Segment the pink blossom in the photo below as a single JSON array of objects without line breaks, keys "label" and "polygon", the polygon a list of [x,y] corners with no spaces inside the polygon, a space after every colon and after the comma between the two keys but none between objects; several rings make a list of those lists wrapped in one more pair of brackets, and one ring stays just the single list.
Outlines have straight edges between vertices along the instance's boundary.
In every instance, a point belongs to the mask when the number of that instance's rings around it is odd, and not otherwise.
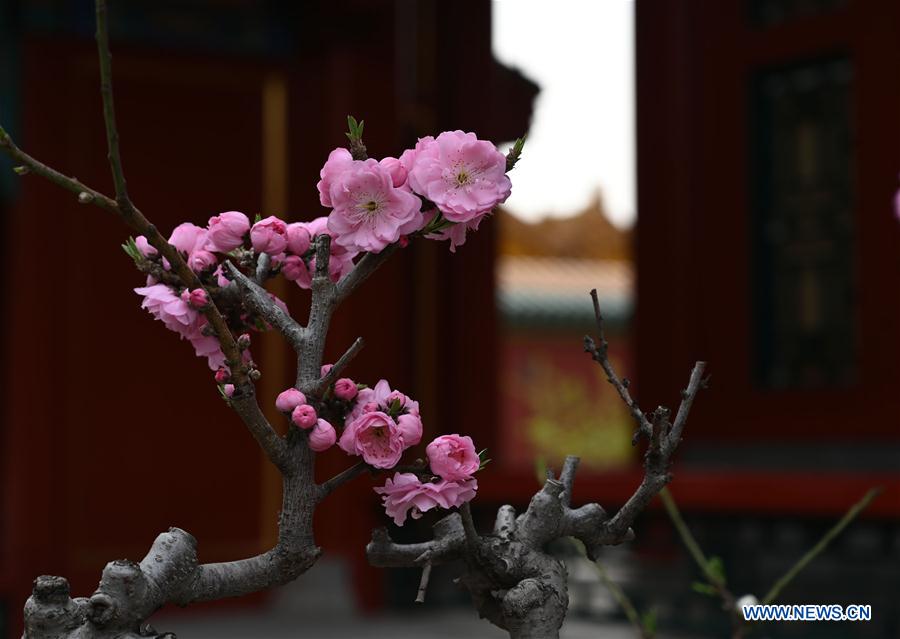
[{"label": "pink blossom", "polygon": [[[349,168],[353,166],[354,162],[351,154],[347,148],[340,147],[331,151],[326,162],[320,172],[320,180],[317,184],[317,188],[320,195],[320,201],[323,206],[331,207],[332,203],[330,195],[330,190],[333,183]],[[317,234],[310,230],[310,234],[314,236]]]},{"label": "pink blossom", "polygon": [[372,412],[364,410],[367,404],[374,403],[380,410],[389,411],[392,403],[396,400],[399,404],[401,413],[408,413],[419,416],[419,404],[401,392],[392,390],[387,380],[381,379],[374,387],[360,390],[357,397],[357,403],[350,415],[356,417],[364,412]]},{"label": "pink blossom", "polygon": [[330,187],[330,199],[334,208],[328,219],[328,228],[333,234],[336,242],[346,248],[359,251],[380,252],[389,244],[398,241],[399,237],[421,228],[423,221],[420,211],[421,201],[409,192],[394,187],[391,174],[375,160],[371,159],[364,162],[356,162],[337,177]]},{"label": "pink blossom", "polygon": [[[226,365],[226,359],[222,351],[218,339],[214,336],[203,335],[202,328],[208,323],[205,317],[201,315],[198,320],[195,331],[187,337],[193,347],[197,356],[207,358],[207,362],[210,369],[215,370]],[[249,357],[249,351],[245,353],[245,359]]]},{"label": "pink blossom", "polygon": [[235,386],[232,384],[225,384],[223,387],[223,392],[225,396],[229,398],[233,396],[235,390]]},{"label": "pink blossom", "polygon": [[490,142],[478,140],[474,133],[465,133],[461,131],[442,132],[433,142],[418,145],[409,174],[408,181],[412,190],[435,203],[450,222],[469,222],[486,213],[507,199],[511,190],[511,183],[506,173],[506,159]]},{"label": "pink blossom", "polygon": [[178,333],[183,337],[190,337],[196,330],[198,312],[179,296],[168,286],[164,284],[156,284],[151,286],[133,289],[135,292],[144,297],[141,307],[146,309],[157,319],[163,322],[168,329]]},{"label": "pink blossom", "polygon": [[196,310],[184,299],[165,284],[156,284],[133,290],[144,298],[141,307],[146,309],[157,319],[163,322],[167,328],[179,334],[182,338],[190,341],[198,356],[205,357],[211,370],[215,371],[225,365],[225,357],[221,350],[218,340],[213,336],[203,335],[203,328],[207,323],[206,318]]},{"label": "pink blossom", "polygon": [[287,247],[290,252],[297,256],[301,256],[309,250],[311,241],[311,235],[305,224],[301,223],[292,223],[287,226]]},{"label": "pink blossom", "polygon": [[365,462],[377,468],[391,468],[398,463],[404,449],[402,435],[395,421],[388,415],[379,411],[364,414],[347,424],[339,440],[339,446],[347,453],[353,455],[361,455]]},{"label": "pink blossom", "polygon": [[333,446],[336,440],[336,432],[332,425],[324,419],[318,419],[317,422],[310,431],[308,439],[309,446],[313,451],[322,452]]},{"label": "pink blossom", "polygon": [[209,302],[208,295],[204,289],[198,288],[186,292],[188,297],[185,301],[194,308],[199,310],[205,307]]},{"label": "pink blossom", "polygon": [[407,174],[412,170],[419,152],[435,141],[434,136],[426,136],[422,138],[419,138],[414,148],[405,150],[401,155],[399,159],[400,164],[407,172]]},{"label": "pink blossom", "polygon": [[222,384],[228,381],[231,377],[230,372],[227,368],[224,367],[217,369],[214,376],[217,383]]},{"label": "pink blossom", "polygon": [[[306,227],[311,237],[315,237],[322,234],[330,234],[327,229],[328,217],[326,216],[321,216],[305,224]],[[325,206],[331,206],[329,204]]]},{"label": "pink blossom", "polygon": [[482,216],[465,223],[455,223],[448,227],[435,233],[428,234],[426,238],[437,240],[450,240],[450,249],[451,253],[455,253],[457,247],[463,245],[466,240],[466,236],[469,230],[476,230],[482,221],[487,216]]},{"label": "pink blossom", "polygon": [[331,370],[333,368],[333,364],[325,364],[320,367],[320,378],[324,378]]},{"label": "pink blossom", "polygon": [[270,255],[276,255],[284,251],[287,246],[287,225],[281,220],[274,216],[270,216],[252,225],[250,232],[250,239],[254,250],[258,253],[266,253]]},{"label": "pink blossom", "polygon": [[146,237],[142,235],[140,235],[135,238],[135,244],[139,252],[145,257],[149,257],[158,255],[158,250],[150,244]]},{"label": "pink blossom", "polygon": [[195,250],[189,254],[187,261],[189,267],[196,273],[201,273],[212,268],[218,264],[218,261],[216,257],[212,252],[205,250]]},{"label": "pink blossom", "polygon": [[291,419],[294,424],[301,428],[306,429],[310,428],[317,423],[318,416],[314,408],[310,405],[305,403],[299,405],[294,408],[291,415]]},{"label": "pink blossom", "polygon": [[304,394],[296,388],[290,388],[281,392],[277,397],[275,403],[277,410],[284,413],[292,413],[294,409],[298,406],[306,403],[306,399]]},{"label": "pink blossom", "polygon": [[392,517],[396,525],[402,526],[409,514],[415,519],[420,518],[422,513],[437,507],[446,509],[460,506],[473,498],[477,490],[477,483],[474,478],[461,482],[442,480],[436,483],[422,482],[414,473],[398,473],[392,479],[388,478],[383,488],[374,488],[375,492],[383,496],[383,502],[388,516]]},{"label": "pink blossom", "polygon": [[188,222],[179,225],[173,230],[167,242],[172,245],[179,251],[183,253],[188,254],[195,250],[195,248],[202,248],[202,244],[205,244],[206,238],[206,231],[200,227]]},{"label": "pink blossom", "polygon": [[219,265],[213,273],[216,279],[216,282],[219,287],[225,287],[229,285],[230,281],[225,275],[223,270],[222,265]]},{"label": "pink blossom", "polygon": [[463,480],[468,478],[479,469],[480,461],[470,437],[453,434],[436,437],[425,449],[431,471],[449,481]]},{"label": "pink blossom", "polygon": [[423,427],[421,419],[418,415],[408,414],[402,414],[397,419],[397,423],[402,435],[404,446],[406,448],[416,445],[421,441],[423,431]]},{"label": "pink blossom", "polygon": [[209,218],[206,250],[226,253],[240,247],[243,243],[245,237],[250,229],[250,223],[246,215],[237,211],[228,211]]},{"label": "pink blossom", "polygon": [[307,287],[311,284],[311,279],[308,268],[302,257],[294,255],[289,255],[283,261],[281,265],[281,273],[288,281],[304,281],[308,282]]},{"label": "pink blossom", "polygon": [[400,160],[392,157],[386,157],[379,161],[379,165],[385,169],[391,176],[393,187],[400,188],[407,182],[407,170],[403,165]]},{"label": "pink blossom", "polygon": [[351,378],[342,378],[335,382],[334,389],[334,395],[339,399],[347,401],[354,399],[358,392],[356,383]]}]

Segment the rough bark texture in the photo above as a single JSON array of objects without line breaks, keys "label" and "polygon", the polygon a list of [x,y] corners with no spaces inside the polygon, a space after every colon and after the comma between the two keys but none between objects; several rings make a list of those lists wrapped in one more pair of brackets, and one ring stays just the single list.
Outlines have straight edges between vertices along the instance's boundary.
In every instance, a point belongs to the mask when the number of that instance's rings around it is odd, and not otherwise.
[{"label": "rough bark texture", "polygon": [[602,367],[637,422],[635,441],[644,435],[649,440],[644,460],[644,478],[634,493],[614,516],[608,516],[602,507],[594,503],[572,509],[570,501],[579,459],[573,456],[567,457],[558,480],[550,472],[542,488],[533,497],[525,512],[517,516],[511,505],[499,508],[492,533],[483,537],[475,530],[467,506],[436,523],[433,541],[414,544],[395,544],[384,529],[376,530],[366,552],[371,564],[386,567],[422,567],[424,572],[420,595],[426,584],[431,565],[461,560],[467,568],[460,582],[469,592],[480,615],[509,633],[512,639],[557,639],[568,605],[565,565],[546,552],[547,543],[559,538],[572,537],[581,541],[589,558],[594,560],[602,546],[618,544],[633,538],[632,523],[647,504],[670,480],[669,467],[695,396],[703,384],[704,362],[696,362],[673,424],[668,421],[669,411],[660,407],[647,418],[630,396],[627,382],[617,376],[607,357],[607,347],[596,291],[592,291],[600,343],[585,337],[585,349]]}]

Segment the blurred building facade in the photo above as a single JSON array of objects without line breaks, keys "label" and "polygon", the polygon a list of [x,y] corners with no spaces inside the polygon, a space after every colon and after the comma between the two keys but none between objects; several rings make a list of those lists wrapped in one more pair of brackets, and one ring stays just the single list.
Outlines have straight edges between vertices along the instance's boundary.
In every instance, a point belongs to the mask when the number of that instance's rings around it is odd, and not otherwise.
[{"label": "blurred building facade", "polygon": [[[132,289],[141,282],[118,248],[128,233],[118,222],[35,179],[12,180],[5,161],[0,206],[4,228],[4,414],[0,427],[0,594],[3,636],[19,637],[22,605],[37,574],[64,574],[77,594],[92,593],[104,563],[120,557],[141,558],[157,533],[177,524],[199,538],[202,561],[233,560],[259,552],[274,542],[281,486],[248,434],[220,400],[205,364],[141,310]],[[502,143],[526,132],[536,86],[491,59],[490,3],[397,2],[151,2],[110,3],[116,101],[124,163],[133,199],[164,232],[186,219],[198,223],[226,209],[306,220],[325,214],[314,187],[328,151],[342,144],[347,113],[366,120],[366,143],[373,156],[396,155],[423,135],[460,128]],[[400,253],[336,314],[326,356],[335,357],[360,334],[368,346],[354,364],[353,377],[374,382],[381,376],[421,401],[427,436],[461,429],[456,424],[494,423],[482,398],[496,386],[492,224],[487,224],[452,260],[445,244],[419,243]],[[22,147],[43,161],[109,192],[91,2],[23,0],[2,3],[3,120]],[[384,574],[367,567],[363,553],[372,528],[384,522],[370,480],[363,478],[316,512],[317,542],[329,556],[345,558],[352,599],[364,610],[382,606]],[[265,337],[253,348],[265,376],[258,390],[265,406],[290,382],[293,368],[278,337]],[[348,465],[345,455],[321,455],[317,470],[324,479]],[[278,290],[301,317],[307,301],[301,290]],[[34,242],[42,236],[54,247],[39,257]],[[492,430],[475,436],[491,448]],[[485,380],[465,374],[471,370],[485,371]],[[378,328],[368,320],[375,308]]]}]

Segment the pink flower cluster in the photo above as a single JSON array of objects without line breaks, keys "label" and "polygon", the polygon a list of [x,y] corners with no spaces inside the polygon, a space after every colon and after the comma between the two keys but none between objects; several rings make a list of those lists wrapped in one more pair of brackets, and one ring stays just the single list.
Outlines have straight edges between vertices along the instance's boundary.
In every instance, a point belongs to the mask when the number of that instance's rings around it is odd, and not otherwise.
[{"label": "pink flower cluster", "polygon": [[201,288],[189,293],[186,289],[181,296],[167,285],[158,283],[134,289],[136,293],[143,296],[142,308],[146,309],[157,319],[163,322],[167,328],[179,334],[182,339],[187,339],[194,348],[197,356],[206,357],[211,370],[216,370],[224,366],[225,358],[220,348],[218,341],[214,336],[204,335],[203,329],[207,321],[194,304],[199,297],[205,299],[205,293]]},{"label": "pink flower cluster", "polygon": [[[318,452],[326,450],[336,443],[345,453],[361,457],[365,463],[374,468],[388,470],[397,466],[405,450],[421,441],[423,431],[418,402],[399,391],[391,389],[387,380],[380,380],[373,388],[361,387],[350,378],[341,378],[333,384],[317,410],[298,389],[288,388],[276,398],[276,408],[290,417],[293,424],[308,433],[309,447]],[[436,481],[423,481],[414,473],[396,473],[383,487],[375,489],[383,498],[387,513],[400,526],[410,513],[416,518],[429,509],[458,507],[474,497],[478,484],[473,475],[481,466],[471,438],[454,434],[437,437],[426,448],[431,473],[437,476]],[[339,439],[331,422],[323,418],[318,412],[323,412],[335,423],[343,425]],[[331,367],[323,365],[321,375],[326,375]]]},{"label": "pink flower cluster", "polygon": [[[474,133],[447,131],[435,138],[430,136],[420,139],[415,148],[404,151],[400,158],[354,160],[347,149],[339,148],[332,151],[320,174],[321,179],[317,185],[322,205],[333,209],[328,218],[328,228],[332,233],[336,243],[352,251],[380,252],[390,244],[403,241],[407,235],[424,229],[432,239],[450,239],[452,251],[464,242],[467,230],[476,230],[482,219],[510,195],[511,183],[506,173],[506,158],[489,142],[477,139]],[[439,214],[447,224],[436,228],[429,227]],[[425,203],[432,203],[437,209],[422,210]]]}]

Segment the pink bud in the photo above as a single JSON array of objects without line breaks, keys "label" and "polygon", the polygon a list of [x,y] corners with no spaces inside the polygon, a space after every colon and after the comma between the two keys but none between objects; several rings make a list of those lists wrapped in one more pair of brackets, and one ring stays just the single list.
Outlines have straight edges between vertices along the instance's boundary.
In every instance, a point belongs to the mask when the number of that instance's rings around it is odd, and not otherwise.
[{"label": "pink bud", "polygon": [[151,245],[149,243],[146,237],[142,235],[135,237],[135,244],[138,250],[144,257],[148,257],[157,255],[158,253],[157,249]]},{"label": "pink bud", "polygon": [[196,309],[201,309],[207,306],[209,302],[208,296],[205,290],[200,288],[189,291],[187,302]]},{"label": "pink bud", "polygon": [[295,407],[292,413],[291,418],[292,422],[299,427],[305,429],[313,427],[317,422],[318,418],[315,409],[310,405],[305,403]]},{"label": "pink bud", "polygon": [[383,168],[387,170],[391,177],[392,185],[396,188],[401,187],[407,180],[407,171],[398,159],[391,157],[384,157],[379,163]]},{"label": "pink bud", "polygon": [[314,451],[321,452],[326,450],[335,444],[336,440],[336,432],[332,425],[324,419],[318,419],[315,425],[310,432],[308,437],[309,447]]},{"label": "pink bud", "polygon": [[253,248],[257,253],[266,253],[270,255],[276,255],[284,251],[287,246],[287,225],[281,220],[274,216],[270,216],[252,225],[250,232],[250,237]]},{"label": "pink bud", "polygon": [[310,233],[307,229],[305,224],[301,223],[292,223],[287,226],[286,234],[287,236],[287,249],[296,256],[301,256],[309,250],[311,241]]},{"label": "pink bud", "polygon": [[226,382],[230,379],[230,371],[224,367],[220,367],[215,374],[215,379],[217,383],[222,384]]},{"label": "pink bud", "polygon": [[190,268],[196,273],[201,273],[214,267],[218,264],[216,256],[211,252],[204,250],[196,250],[189,254],[187,262]]},{"label": "pink bud", "polygon": [[245,350],[249,348],[251,343],[251,336],[247,333],[243,333],[238,337],[237,342],[238,347],[242,350]]},{"label": "pink bud", "polygon": [[320,373],[320,377],[324,377],[330,372],[333,367],[333,364],[326,364],[321,366]]},{"label": "pink bud", "polygon": [[309,271],[302,257],[294,255],[289,255],[283,260],[281,267],[281,273],[288,281],[296,281],[302,279],[310,279]]},{"label": "pink bud", "polygon": [[234,393],[236,387],[232,384],[225,384],[223,388],[223,391],[226,397],[232,397]]},{"label": "pink bud", "polygon": [[346,378],[341,378],[334,384],[334,395],[338,398],[347,401],[351,400],[357,396],[358,391],[356,383],[352,379]]},{"label": "pink bud", "polygon": [[408,246],[409,242],[408,236],[404,235],[403,235],[399,238],[398,243],[400,247],[401,248],[405,248]]},{"label": "pink bud", "polygon": [[290,388],[281,392],[276,399],[275,405],[278,410],[284,413],[291,413],[296,407],[306,403],[306,399],[303,393],[295,388]]}]

